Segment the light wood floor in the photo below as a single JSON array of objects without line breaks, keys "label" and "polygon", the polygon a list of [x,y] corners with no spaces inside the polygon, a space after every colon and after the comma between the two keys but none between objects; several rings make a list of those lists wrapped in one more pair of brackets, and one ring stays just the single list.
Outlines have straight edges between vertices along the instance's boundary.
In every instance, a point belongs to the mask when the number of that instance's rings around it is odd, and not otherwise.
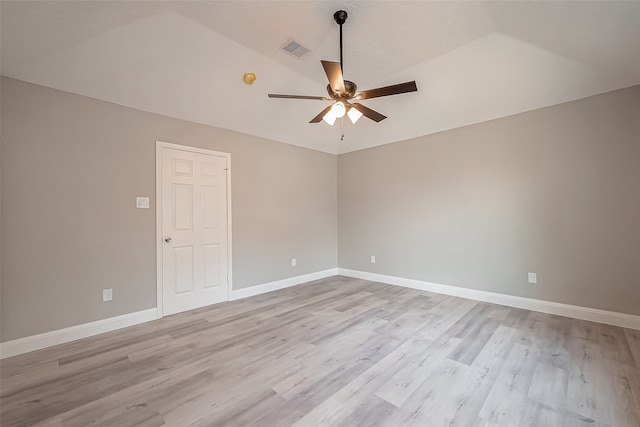
[{"label": "light wood floor", "polygon": [[7,426],[244,426],[406,426],[604,426],[615,427],[640,426],[640,332],[337,276],[331,278],[235,302],[225,303],[1,361],[1,426]]}]

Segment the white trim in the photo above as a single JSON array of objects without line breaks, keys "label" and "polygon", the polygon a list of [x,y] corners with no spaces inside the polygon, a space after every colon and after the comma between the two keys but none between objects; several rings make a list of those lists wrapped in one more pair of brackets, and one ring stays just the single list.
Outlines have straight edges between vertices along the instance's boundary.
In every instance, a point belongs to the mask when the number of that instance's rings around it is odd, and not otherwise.
[{"label": "white trim", "polygon": [[232,247],[232,217],[231,174],[231,155],[227,153],[227,184],[226,188],[227,192],[227,260],[227,280],[228,284],[227,293],[227,301],[231,301],[232,279],[232,256],[233,252]]},{"label": "white trim", "polygon": [[[340,268],[335,268],[293,277],[236,290],[230,290],[229,300],[232,301],[286,288],[336,275],[340,275],[448,295],[507,306],[601,323],[632,329],[640,330],[640,316],[565,304],[471,289],[373,273]],[[0,359],[6,358],[100,334],[162,318],[160,308],[153,308],[58,330],[0,343]]]},{"label": "white trim", "polygon": [[[0,343],[0,359],[6,358],[57,345],[135,325],[162,318],[160,306],[158,307],[79,325],[5,342]],[[337,275],[338,269],[334,268],[326,270],[293,277],[237,290],[230,290],[229,300],[236,300],[253,296]]]},{"label": "white trim", "polygon": [[156,220],[156,304],[159,318],[163,318],[163,294],[162,271],[163,266],[162,259],[162,245],[161,245],[163,221],[162,216],[162,160],[161,150],[165,143],[156,140],[156,196],[155,200]]},{"label": "white trim", "polygon": [[122,328],[139,324],[158,319],[158,310],[155,308],[145,310],[74,326],[62,329],[39,334],[1,343],[0,344],[0,359],[6,358],[45,348],[112,331]]},{"label": "white trim", "polygon": [[156,148],[166,148],[188,152],[209,155],[213,155],[217,156],[230,158],[230,153],[222,152],[190,146],[180,145],[178,144],[165,142],[157,140],[156,143]]},{"label": "white trim", "polygon": [[156,279],[157,287],[156,291],[158,318],[163,317],[162,258],[162,241],[163,237],[162,228],[163,223],[162,216],[162,149],[167,148],[195,153],[225,157],[227,161],[227,181],[226,185],[227,195],[227,277],[228,284],[227,293],[227,301],[229,301],[232,287],[232,224],[231,181],[231,154],[212,150],[180,145],[161,141],[156,141],[156,249]]},{"label": "white trim", "polygon": [[307,274],[293,277],[240,289],[231,291],[230,300],[231,301],[254,296],[282,289],[305,283],[312,281],[334,276],[338,274],[338,269],[336,268],[326,270]]},{"label": "white trim", "polygon": [[501,305],[540,312],[627,328],[640,330],[640,316],[592,308],[516,296],[471,289],[416,280],[348,269],[338,268],[338,274],[345,276],[432,292]]}]

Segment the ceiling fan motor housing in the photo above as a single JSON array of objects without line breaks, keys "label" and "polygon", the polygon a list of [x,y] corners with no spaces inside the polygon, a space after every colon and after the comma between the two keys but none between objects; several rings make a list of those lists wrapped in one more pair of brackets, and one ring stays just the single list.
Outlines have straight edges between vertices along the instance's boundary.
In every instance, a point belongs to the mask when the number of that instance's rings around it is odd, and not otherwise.
[{"label": "ceiling fan motor housing", "polygon": [[352,99],[357,92],[357,86],[353,81],[344,80],[344,84],[345,92],[334,92],[330,84],[327,87],[327,92],[333,99],[340,100]]}]

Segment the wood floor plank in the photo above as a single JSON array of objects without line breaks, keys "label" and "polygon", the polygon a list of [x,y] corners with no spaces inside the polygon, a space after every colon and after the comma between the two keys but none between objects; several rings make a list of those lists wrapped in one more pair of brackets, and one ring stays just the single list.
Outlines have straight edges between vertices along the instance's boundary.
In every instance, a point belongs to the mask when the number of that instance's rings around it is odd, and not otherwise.
[{"label": "wood floor plank", "polygon": [[638,414],[638,408],[633,396],[631,386],[621,363],[602,356],[608,352],[600,345],[592,341],[581,340],[572,351],[572,362],[569,369],[569,380],[567,396],[567,409],[586,418],[592,419],[610,426],[631,427],[640,425],[640,418]]},{"label": "wood floor plank", "polygon": [[640,427],[640,331],[532,312],[342,276],[337,276],[241,300],[205,307],[150,322],[0,361],[0,423],[2,427],[171,426],[412,426],[485,426]]},{"label": "wood floor plank", "polygon": [[57,377],[62,374],[62,371],[57,360],[52,360],[40,364],[36,364],[32,366],[27,365],[23,368],[13,370],[11,374],[4,372],[2,373],[7,376],[0,379],[0,384],[2,385],[0,397],[6,395],[13,393],[20,388],[28,387],[44,380],[50,380]]},{"label": "wood floor plank", "polygon": [[407,399],[416,391],[425,380],[433,374],[435,370],[439,369],[442,363],[460,343],[460,339],[442,334],[440,338],[416,354],[412,351],[408,356],[406,365],[401,369],[376,391],[377,396],[398,407],[402,406]]},{"label": "wood floor plank", "polygon": [[231,371],[239,353],[244,353],[237,348],[228,348],[206,358],[194,361],[172,369],[162,371],[148,380],[140,382],[122,390],[111,394],[106,394],[101,398],[61,414],[60,417],[65,425],[81,427],[112,414],[117,414],[121,409],[131,405],[148,405],[162,411],[180,404],[206,391],[211,383],[213,374],[207,371],[218,365],[228,366]]},{"label": "wood floor plank", "polygon": [[637,366],[628,340],[624,330],[620,328],[607,325],[598,325],[600,330],[599,339],[601,346],[604,350],[604,357],[618,362],[625,365],[632,366]]},{"label": "wood floor plank", "polygon": [[[338,346],[339,352],[333,353],[333,355],[319,366],[311,366],[304,371],[297,374],[274,386],[274,390],[287,399],[291,399],[303,393],[307,394],[317,393],[316,387],[324,383],[326,388],[331,387],[334,393],[352,380],[349,375],[359,370],[354,378],[371,365],[389,354],[401,344],[397,341],[384,337],[377,336],[357,344],[357,347],[351,349]],[[336,378],[332,384],[326,385],[327,379]],[[357,352],[358,357],[352,357]]]},{"label": "wood floor plank", "polygon": [[365,398],[355,407],[348,407],[352,410],[347,416],[343,416],[346,411],[338,414],[340,417],[334,421],[331,425],[337,427],[368,426],[372,427],[379,426],[390,426],[389,421],[390,417],[395,413],[396,407],[375,396],[370,395]]},{"label": "wood floor plank", "polygon": [[636,410],[640,410],[640,368],[624,367],[624,370],[628,380],[636,406]]},{"label": "wood floor plank", "polygon": [[636,368],[640,368],[640,331],[637,330],[625,329],[624,332],[629,347],[634,359]]},{"label": "wood floor plank", "polygon": [[543,362],[539,362],[535,368],[529,389],[528,398],[532,401],[546,408],[549,408],[557,412],[562,413],[566,410],[567,404],[568,374],[566,370],[549,365]]},{"label": "wood floor plank", "polygon": [[449,386],[456,377],[468,377],[472,370],[469,366],[445,358],[420,385],[402,405],[389,419],[392,425],[414,426],[435,425],[448,425],[453,419],[450,413],[451,405],[456,405],[457,402],[450,401],[444,407],[442,402],[446,402],[451,395],[452,390]]},{"label": "wood floor plank", "polygon": [[532,401],[528,401],[525,406],[518,426],[523,427],[556,427],[560,426],[565,427],[610,427],[596,421],[568,412],[559,412],[549,408],[544,405]]},{"label": "wood floor plank", "polygon": [[468,329],[468,333],[463,336],[459,345],[449,356],[450,359],[469,365],[471,365],[481,351],[499,326],[499,322],[494,319],[487,317],[480,319]]},{"label": "wood floor plank", "polygon": [[343,404],[345,408],[349,408],[353,410],[370,396],[379,391],[382,386],[396,373],[402,369],[409,363],[418,360],[419,356],[425,354],[423,347],[433,343],[420,336],[416,336],[400,345],[378,362],[365,371],[333,395],[331,398]]},{"label": "wood floor plank", "polygon": [[260,415],[268,411],[284,400],[271,390],[264,390],[252,393],[232,404],[227,406],[222,409],[218,408],[204,414],[197,420],[190,424],[195,427],[199,426],[206,427],[212,426],[211,420],[215,419],[217,424],[223,426],[244,426],[251,425],[253,420]]},{"label": "wood floor plank", "polygon": [[329,398],[308,413],[293,424],[294,427],[305,427],[328,426],[334,425],[336,422],[345,411],[345,406],[333,398]]},{"label": "wood floor plank", "polygon": [[539,353],[537,349],[525,346],[515,343],[495,383],[480,412],[479,417],[500,425],[517,425],[527,400],[528,393],[535,369]]},{"label": "wood floor plank", "polygon": [[498,327],[482,349],[478,354],[471,365],[489,370],[496,360],[506,360],[515,342],[517,334],[517,330],[513,328],[502,325]]}]

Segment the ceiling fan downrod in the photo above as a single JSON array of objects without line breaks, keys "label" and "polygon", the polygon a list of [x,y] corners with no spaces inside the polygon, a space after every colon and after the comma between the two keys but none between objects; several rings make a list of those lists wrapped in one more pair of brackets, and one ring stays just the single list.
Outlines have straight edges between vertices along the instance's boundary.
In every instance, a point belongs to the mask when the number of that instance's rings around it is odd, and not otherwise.
[{"label": "ceiling fan downrod", "polygon": [[339,10],[334,13],[334,19],[340,27],[340,62],[341,70],[344,74],[343,63],[343,40],[342,25],[346,22],[348,15],[346,11],[342,10]]}]

